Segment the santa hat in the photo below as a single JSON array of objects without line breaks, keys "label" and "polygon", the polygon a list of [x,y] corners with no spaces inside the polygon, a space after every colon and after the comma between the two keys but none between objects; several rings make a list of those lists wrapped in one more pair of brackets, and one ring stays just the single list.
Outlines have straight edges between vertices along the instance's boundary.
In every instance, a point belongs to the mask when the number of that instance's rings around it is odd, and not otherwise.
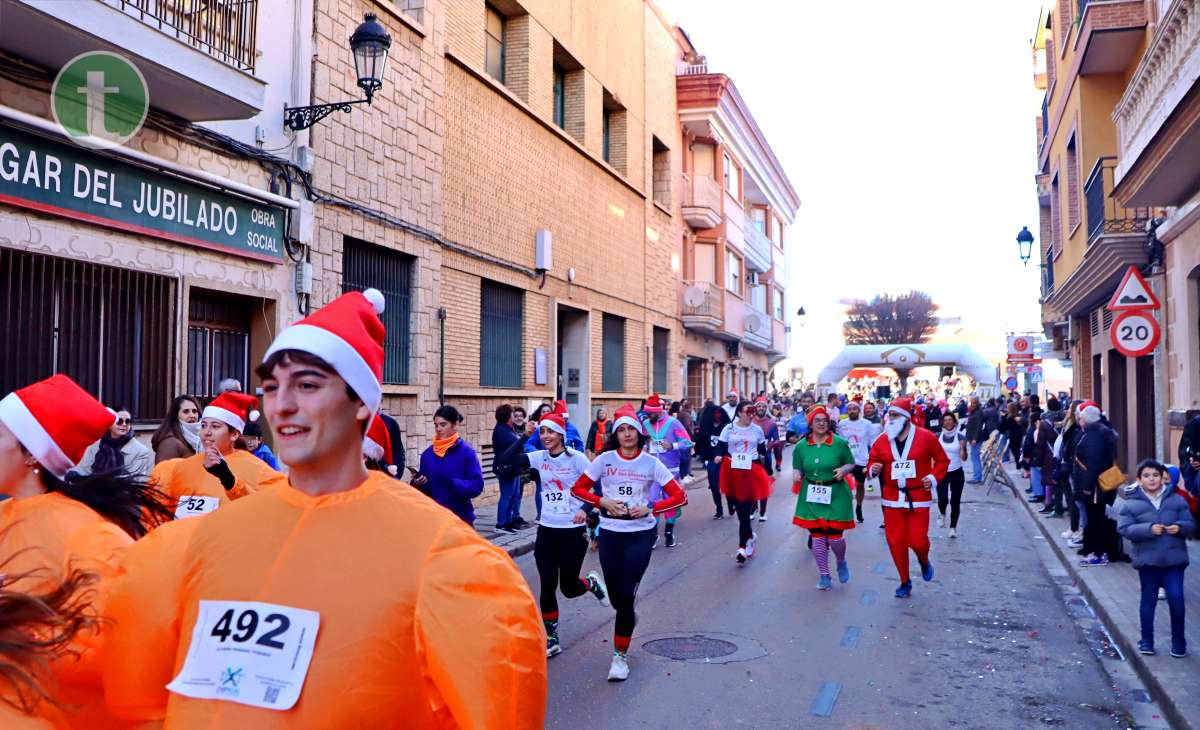
[{"label": "santa hat", "polygon": [[384,296],[376,289],[368,289],[362,292],[348,292],[338,297],[316,312],[283,330],[267,350],[264,361],[277,352],[288,350],[297,350],[320,357],[337,372],[373,412],[378,411],[382,396],[382,370],[384,359],[383,343],[385,338],[385,330],[379,316],[384,310]]},{"label": "santa hat", "polygon": [[806,419],[810,426],[812,422],[817,415],[824,415],[828,420],[828,410],[823,406],[818,405],[809,409],[806,414]]},{"label": "santa hat", "polygon": [[726,393],[726,397],[730,396],[731,395],[736,397],[740,397],[738,391],[735,389],[731,389]]},{"label": "santa hat", "polygon": [[116,420],[116,414],[104,406],[67,376],[59,374],[11,393],[0,400],[0,419],[35,460],[60,480],[80,461],[89,445],[99,440]]},{"label": "santa hat", "polygon": [[1102,413],[1100,405],[1091,400],[1083,402],[1078,406],[1077,411],[1079,417],[1085,424],[1098,422],[1101,417]]},{"label": "santa hat", "polygon": [[255,395],[229,391],[220,395],[215,399],[202,411],[201,419],[214,419],[222,422],[240,433],[244,432],[247,422],[253,422],[258,420],[260,413],[254,409],[259,399]]},{"label": "santa hat", "polygon": [[565,419],[569,418],[569,411],[565,400],[556,400],[553,405],[553,414],[562,416]]},{"label": "santa hat", "polygon": [[755,403],[756,406],[761,405],[765,406],[769,403],[765,397],[759,396],[761,397],[756,398]]},{"label": "santa hat", "polygon": [[846,405],[847,410],[852,407],[861,410],[862,404],[857,400],[850,400]]},{"label": "santa hat", "polygon": [[565,438],[566,436],[566,423],[564,414],[550,413],[543,416],[538,423],[539,428],[546,428],[559,434]]},{"label": "santa hat", "polygon": [[888,413],[895,412],[901,414],[906,418],[911,419],[913,414],[914,409],[912,399],[907,397],[901,397],[892,401],[888,408]]},{"label": "santa hat", "polygon": [[661,398],[658,394],[653,394],[649,396],[643,409],[647,413],[662,413],[664,409]]},{"label": "santa hat", "polygon": [[627,404],[617,409],[614,413],[615,420],[612,429],[614,433],[623,425],[632,425],[639,433],[643,433],[642,426],[637,417],[635,408],[631,404]]},{"label": "santa hat", "polygon": [[373,418],[367,432],[364,437],[362,449],[364,456],[375,461],[380,461],[390,464],[393,460],[392,450],[389,432],[382,418],[377,413]]}]

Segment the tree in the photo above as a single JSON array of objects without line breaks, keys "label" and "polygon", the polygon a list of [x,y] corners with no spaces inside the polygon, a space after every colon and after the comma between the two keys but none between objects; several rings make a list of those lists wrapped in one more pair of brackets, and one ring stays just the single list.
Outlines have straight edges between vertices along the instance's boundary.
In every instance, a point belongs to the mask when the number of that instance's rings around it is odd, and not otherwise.
[{"label": "tree", "polygon": [[936,330],[937,324],[936,312],[938,307],[927,293],[914,290],[902,295],[878,294],[870,301],[859,301],[849,311],[843,327],[846,345],[871,344],[909,344],[927,342]]}]

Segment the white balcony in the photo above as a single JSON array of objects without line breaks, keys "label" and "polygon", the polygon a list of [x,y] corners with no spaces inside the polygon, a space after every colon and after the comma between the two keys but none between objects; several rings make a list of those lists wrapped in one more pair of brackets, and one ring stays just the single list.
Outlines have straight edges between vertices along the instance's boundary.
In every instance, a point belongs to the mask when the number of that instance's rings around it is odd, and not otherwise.
[{"label": "white balcony", "polygon": [[745,310],[742,340],[747,347],[762,351],[768,351],[772,345],[772,330],[770,317],[764,313],[747,306]]},{"label": "white balcony", "polygon": [[721,286],[713,282],[695,281],[685,281],[682,296],[682,311],[684,327],[708,334],[716,334],[722,329],[724,318],[724,291]]},{"label": "white balcony", "polygon": [[744,229],[744,253],[747,270],[765,274],[772,269],[772,242],[751,222]]},{"label": "white balcony", "polygon": [[693,229],[700,230],[715,228],[722,222],[722,190],[712,176],[696,173],[683,173],[682,193],[683,191],[682,210],[684,219]]}]

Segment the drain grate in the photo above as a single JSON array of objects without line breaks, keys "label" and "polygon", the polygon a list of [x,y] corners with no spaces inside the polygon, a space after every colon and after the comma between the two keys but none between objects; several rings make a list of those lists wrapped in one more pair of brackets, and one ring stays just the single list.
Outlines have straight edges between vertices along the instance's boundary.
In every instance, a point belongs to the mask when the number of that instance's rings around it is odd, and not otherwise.
[{"label": "drain grate", "polygon": [[675,660],[684,661],[704,660],[729,656],[737,652],[739,647],[731,642],[698,634],[687,637],[672,637],[657,639],[647,642],[642,646],[645,650],[653,654]]}]

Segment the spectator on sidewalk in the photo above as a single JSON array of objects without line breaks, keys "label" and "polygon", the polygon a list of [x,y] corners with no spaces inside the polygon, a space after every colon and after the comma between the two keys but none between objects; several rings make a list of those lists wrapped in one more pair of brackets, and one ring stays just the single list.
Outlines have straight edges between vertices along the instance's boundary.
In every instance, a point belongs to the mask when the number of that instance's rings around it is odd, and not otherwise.
[{"label": "spectator on sidewalk", "polygon": [[218,386],[218,395],[228,392],[243,393],[243,388],[239,380],[232,378],[226,378],[221,380]]},{"label": "spectator on sidewalk", "polygon": [[1008,446],[1014,461],[1019,465],[1021,460],[1021,450],[1026,429],[1019,406],[1015,403],[1009,403],[1005,414],[1002,418],[1000,424],[1000,430],[1008,438]]},{"label": "spectator on sidewalk", "polygon": [[71,471],[81,477],[95,473],[120,472],[144,481],[148,479],[154,464],[154,454],[149,448],[137,440],[132,428],[132,418],[130,412],[123,407],[116,410],[116,420],[100,440],[90,445],[85,452],[82,461]]},{"label": "spectator on sidewalk", "polygon": [[155,464],[169,459],[186,458],[194,455],[200,451],[200,409],[198,400],[189,395],[181,394],[174,399],[170,408],[162,423],[151,438],[151,448],[155,451]]},{"label": "spectator on sidewalk", "polygon": [[983,420],[981,440],[985,441],[990,437],[993,432],[999,430],[1000,424],[1000,407],[995,398],[989,398],[983,410]]},{"label": "spectator on sidewalk", "polygon": [[513,429],[517,434],[519,438],[529,435],[533,429],[527,422],[527,414],[524,408],[519,404],[513,406],[513,416],[512,423]]},{"label": "spectator on sidewalk", "polygon": [[[569,448],[579,451],[584,451],[584,442],[578,430],[569,419],[569,410],[565,400],[556,400],[552,406],[547,406],[544,411],[541,406],[536,412],[538,420],[532,423],[540,423],[540,418],[544,413],[549,412],[562,416],[566,423],[567,438],[566,443]],[[545,448],[542,443],[537,429],[532,429],[531,435],[526,444],[525,451],[527,453]]]},{"label": "spectator on sidewalk", "polygon": [[381,410],[378,415],[387,432],[392,456],[391,466],[395,467],[395,475],[400,479],[405,479],[404,473],[406,468],[406,453],[399,424],[395,418]]},{"label": "spectator on sidewalk", "polygon": [[[690,400],[685,398],[678,402],[678,410],[674,414],[687,432],[690,440],[695,441],[696,437],[696,430],[694,420],[694,412]],[[694,452],[694,447],[683,454],[681,469],[682,482],[685,486],[695,481],[691,474],[691,468]]]},{"label": "spectator on sidewalk", "polygon": [[1068,539],[1068,546],[1077,549],[1082,547],[1082,525],[1086,524],[1086,503],[1071,478],[1075,457],[1075,450],[1082,433],[1082,427],[1078,420],[1077,410],[1083,401],[1073,400],[1068,403],[1066,418],[1064,418],[1062,431],[1055,445],[1057,460],[1055,479],[1055,495],[1056,505],[1060,500],[1066,503],[1070,520],[1069,529],[1062,536]]},{"label": "spectator on sidewalk", "polygon": [[585,445],[588,458],[593,460],[596,455],[602,452],[609,432],[609,421],[606,409],[602,406],[596,409],[596,416],[589,429]]},{"label": "spectator on sidewalk", "polygon": [[1156,461],[1147,459],[1137,466],[1138,487],[1125,499],[1119,517],[1119,532],[1133,547],[1133,565],[1138,570],[1141,588],[1140,609],[1141,639],[1137,647],[1142,654],[1154,655],[1154,619],[1160,588],[1165,592],[1169,610],[1171,633],[1171,656],[1181,658],[1186,656],[1184,589],[1184,572],[1189,562],[1186,538],[1194,532],[1195,524],[1186,501],[1165,483],[1167,468]]},{"label": "spectator on sidewalk", "polygon": [[421,454],[419,470],[410,483],[429,496],[436,502],[452,511],[469,525],[473,525],[475,518],[472,501],[482,493],[484,484],[480,462],[474,449],[460,437],[457,428],[464,419],[457,409],[449,405],[443,405],[435,413],[433,419],[435,434],[432,445]]},{"label": "spectator on sidewalk", "polygon": [[1105,508],[1116,500],[1116,490],[1105,492],[1099,485],[1099,476],[1115,464],[1117,434],[1105,423],[1099,405],[1087,400],[1078,409],[1077,417],[1082,425],[1082,433],[1076,445],[1072,476],[1077,492],[1085,501],[1086,523],[1083,529],[1083,542],[1079,553],[1084,557],[1080,564],[1085,567],[1102,566],[1119,557],[1119,539],[1114,521],[1106,515]]},{"label": "spectator on sidewalk", "polygon": [[987,439],[987,434],[983,433],[983,414],[979,398],[972,396],[967,407],[967,415],[965,427],[965,437],[969,447],[972,475],[970,483],[977,484],[982,482],[983,471],[981,458],[982,454],[981,450],[983,443]]},{"label": "spectator on sidewalk", "polygon": [[242,437],[246,450],[277,471],[282,470],[269,445],[262,441],[262,432],[261,425],[257,422],[251,422],[246,424]]},{"label": "spectator on sidewalk", "polygon": [[1055,504],[1055,469],[1056,463],[1053,448],[1058,436],[1051,417],[1051,412],[1047,410],[1031,429],[1032,441],[1028,459],[1030,464],[1031,484],[1035,484],[1034,493],[1039,493],[1039,486],[1045,502],[1039,513],[1060,518],[1064,513],[1063,507]]},{"label": "spectator on sidewalk", "polygon": [[500,495],[497,508],[496,525],[497,531],[511,534],[530,525],[520,517],[521,496],[521,479],[516,468],[500,465],[498,457],[506,452],[512,444],[521,439],[514,428],[513,417],[513,407],[508,404],[502,404],[495,409],[494,417],[496,422],[492,434],[492,444],[494,456],[493,471],[498,478]]}]

